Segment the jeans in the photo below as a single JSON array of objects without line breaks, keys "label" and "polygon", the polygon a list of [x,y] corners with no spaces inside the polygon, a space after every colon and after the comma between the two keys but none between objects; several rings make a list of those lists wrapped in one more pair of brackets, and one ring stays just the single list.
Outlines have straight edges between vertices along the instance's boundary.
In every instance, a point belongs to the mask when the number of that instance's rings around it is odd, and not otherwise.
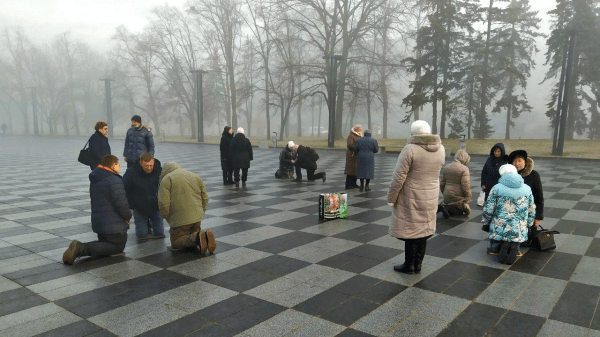
[{"label": "jeans", "polygon": [[194,247],[198,246],[197,237],[198,239],[198,233],[200,232],[201,222],[198,222],[193,224],[175,227],[170,227],[170,239],[172,248],[177,249],[185,248],[190,247]]},{"label": "jeans", "polygon": [[164,235],[164,230],[163,219],[158,210],[151,216],[146,216],[134,209],[134,218],[136,233],[136,237],[141,238],[148,236],[148,220],[151,223],[154,236],[159,236]]},{"label": "jeans", "polygon": [[94,257],[115,255],[123,252],[127,241],[127,232],[111,234],[98,234],[98,241],[93,242],[83,243],[83,256],[90,256]]},{"label": "jeans", "polygon": [[[504,241],[499,241],[492,239],[490,239],[490,250],[495,253],[498,253],[500,250]],[[515,243],[517,247],[517,251],[520,247],[521,243],[519,242],[515,242]]]}]

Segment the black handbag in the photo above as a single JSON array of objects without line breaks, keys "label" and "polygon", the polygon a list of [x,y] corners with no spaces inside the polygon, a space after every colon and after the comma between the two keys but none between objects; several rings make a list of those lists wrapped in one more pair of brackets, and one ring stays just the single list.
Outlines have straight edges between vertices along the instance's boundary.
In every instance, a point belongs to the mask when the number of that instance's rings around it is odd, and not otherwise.
[{"label": "black handbag", "polygon": [[557,248],[554,239],[554,234],[560,234],[560,232],[553,230],[547,230],[540,226],[537,226],[542,230],[537,230],[537,233],[533,234],[532,240],[530,245],[532,249],[540,251],[545,251]]},{"label": "black handbag", "polygon": [[79,162],[85,165],[90,166],[93,160],[94,156],[91,151],[88,145],[89,143],[89,139],[82,150],[80,150],[80,151],[78,159]]}]

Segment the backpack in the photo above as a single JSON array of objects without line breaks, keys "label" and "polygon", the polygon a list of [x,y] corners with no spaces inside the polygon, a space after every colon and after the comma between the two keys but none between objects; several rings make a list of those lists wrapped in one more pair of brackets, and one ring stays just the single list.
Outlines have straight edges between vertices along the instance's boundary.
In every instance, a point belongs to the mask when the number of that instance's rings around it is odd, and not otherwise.
[{"label": "backpack", "polygon": [[308,155],[310,159],[316,162],[319,158],[319,156],[315,150],[309,147],[307,147],[307,149]]}]

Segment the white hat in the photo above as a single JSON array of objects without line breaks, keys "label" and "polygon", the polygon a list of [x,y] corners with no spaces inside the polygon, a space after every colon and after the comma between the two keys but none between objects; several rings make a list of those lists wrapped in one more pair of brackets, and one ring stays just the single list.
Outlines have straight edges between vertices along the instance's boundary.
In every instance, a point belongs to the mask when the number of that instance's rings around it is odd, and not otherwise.
[{"label": "white hat", "polygon": [[289,141],[287,145],[289,149],[290,148],[291,148],[295,146],[295,143],[293,141]]},{"label": "white hat", "polygon": [[244,129],[241,127],[240,126],[237,130],[237,134],[238,133],[244,134]]},{"label": "white hat", "polygon": [[417,135],[430,134],[431,132],[431,128],[429,124],[425,121],[421,120],[416,120],[418,121],[413,122],[411,126],[411,135]]},{"label": "white hat", "polygon": [[512,173],[517,174],[518,172],[515,166],[511,164],[504,164],[499,168],[499,172],[501,176],[506,175],[504,174]]}]

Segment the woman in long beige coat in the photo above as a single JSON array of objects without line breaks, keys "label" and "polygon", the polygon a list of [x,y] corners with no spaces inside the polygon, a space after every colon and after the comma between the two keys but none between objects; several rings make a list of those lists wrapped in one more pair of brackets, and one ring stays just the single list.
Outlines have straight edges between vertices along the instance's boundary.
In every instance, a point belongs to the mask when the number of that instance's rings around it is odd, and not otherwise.
[{"label": "woman in long beige coat", "polygon": [[405,273],[411,274],[420,272],[426,249],[426,240],[434,234],[436,227],[436,214],[438,205],[439,189],[439,175],[445,159],[445,150],[438,135],[432,135],[430,127],[427,122],[419,120],[413,123],[411,127],[411,137],[407,139],[407,144],[402,150],[399,156],[388,192],[388,204],[393,207],[392,220],[389,231],[390,235],[399,239],[405,241],[405,264],[394,266],[394,270]]},{"label": "woman in long beige coat", "polygon": [[353,127],[347,139],[347,148],[346,157],[345,174],[347,175],[346,180],[345,189],[353,188],[357,188],[357,154],[354,147],[356,143],[362,136],[362,125],[357,125]]},{"label": "woman in long beige coat", "polygon": [[471,200],[472,196],[470,182],[470,172],[467,166],[470,161],[470,157],[465,150],[458,150],[456,154],[453,162],[445,166],[442,171],[442,176],[440,185],[440,189],[444,197],[443,201],[437,212],[443,212],[444,217],[447,218],[451,215],[470,215],[471,210],[468,204]]}]

